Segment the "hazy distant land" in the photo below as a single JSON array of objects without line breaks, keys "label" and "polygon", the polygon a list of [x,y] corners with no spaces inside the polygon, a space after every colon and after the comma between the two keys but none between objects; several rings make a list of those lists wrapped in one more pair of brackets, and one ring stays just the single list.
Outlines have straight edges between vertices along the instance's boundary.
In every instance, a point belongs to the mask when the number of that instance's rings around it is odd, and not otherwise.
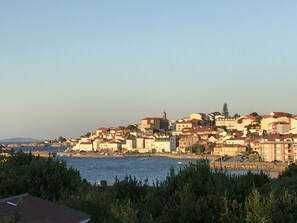
[{"label": "hazy distant land", "polygon": [[14,138],[4,139],[0,140],[0,143],[30,143],[35,142],[39,142],[42,140],[38,140],[27,137],[21,137],[19,138]]}]

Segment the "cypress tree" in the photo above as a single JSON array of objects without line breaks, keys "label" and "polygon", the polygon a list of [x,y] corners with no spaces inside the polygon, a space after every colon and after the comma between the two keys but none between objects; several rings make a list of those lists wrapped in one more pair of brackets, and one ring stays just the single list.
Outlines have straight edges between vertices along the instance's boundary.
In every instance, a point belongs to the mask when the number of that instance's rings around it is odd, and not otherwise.
[{"label": "cypress tree", "polygon": [[228,107],[226,101],[223,105],[222,115],[226,117],[229,117]]}]

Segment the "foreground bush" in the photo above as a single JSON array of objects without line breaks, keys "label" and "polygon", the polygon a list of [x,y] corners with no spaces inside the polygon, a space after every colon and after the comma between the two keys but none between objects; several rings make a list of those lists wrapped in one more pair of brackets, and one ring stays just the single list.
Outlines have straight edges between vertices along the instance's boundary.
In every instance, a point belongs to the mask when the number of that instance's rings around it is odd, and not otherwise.
[{"label": "foreground bush", "polygon": [[102,188],[92,185],[81,179],[78,171],[66,167],[65,163],[33,156],[29,154],[18,153],[0,164],[0,193],[1,197],[27,192],[51,200],[55,200],[73,208],[83,211],[92,215],[91,222],[194,222],[220,222],[224,223],[241,222],[254,223],[261,222],[297,222],[297,201],[296,197],[297,189],[297,167],[294,163],[277,179],[271,179],[262,172],[258,174],[249,172],[245,175],[231,175],[223,170],[211,170],[206,162],[192,164],[177,172],[171,169],[166,179],[153,186],[148,185],[147,180],[143,182],[128,176],[123,181],[117,180],[112,187]]}]

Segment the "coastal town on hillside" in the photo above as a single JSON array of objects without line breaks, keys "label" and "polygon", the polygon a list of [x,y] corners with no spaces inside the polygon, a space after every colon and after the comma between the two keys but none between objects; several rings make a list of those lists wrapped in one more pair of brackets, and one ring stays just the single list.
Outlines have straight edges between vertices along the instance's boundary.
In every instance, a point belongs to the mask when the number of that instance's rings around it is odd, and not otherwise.
[{"label": "coastal town on hillside", "polygon": [[145,153],[164,154],[174,153],[181,154],[208,154],[220,156],[237,156],[247,154],[250,160],[269,162],[295,162],[297,159],[297,116],[284,112],[272,112],[266,115],[259,115],[255,112],[244,116],[236,115],[231,118],[227,112],[221,114],[218,112],[208,114],[202,113],[194,113],[187,117],[176,120],[168,120],[165,110],[161,117],[148,117],[141,119],[139,124],[130,125],[126,127],[122,126],[109,128],[101,127],[97,129],[93,132],[81,137],[68,151],[90,152],[94,152],[102,154],[130,153],[145,154]]}]

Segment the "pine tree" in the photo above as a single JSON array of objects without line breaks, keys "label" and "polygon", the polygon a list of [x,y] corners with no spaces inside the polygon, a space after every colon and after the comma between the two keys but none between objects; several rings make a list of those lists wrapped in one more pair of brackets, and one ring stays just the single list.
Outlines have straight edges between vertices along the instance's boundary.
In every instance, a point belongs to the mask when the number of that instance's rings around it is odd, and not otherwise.
[{"label": "pine tree", "polygon": [[229,117],[228,107],[226,101],[223,105],[222,115],[226,117]]}]

